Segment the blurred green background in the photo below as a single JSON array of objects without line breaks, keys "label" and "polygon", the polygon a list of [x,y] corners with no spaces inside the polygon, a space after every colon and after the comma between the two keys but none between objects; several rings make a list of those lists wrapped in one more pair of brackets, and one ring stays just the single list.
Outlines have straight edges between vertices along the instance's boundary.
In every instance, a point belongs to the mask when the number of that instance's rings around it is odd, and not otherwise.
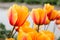
[{"label": "blurred green background", "polygon": [[0,23],[0,40],[4,40],[10,31],[11,30],[6,30],[5,25],[2,23]]},{"label": "blurred green background", "polygon": [[30,4],[41,4],[50,3],[51,4],[60,6],[60,0],[0,0],[0,2],[16,2],[23,3],[24,2]]}]

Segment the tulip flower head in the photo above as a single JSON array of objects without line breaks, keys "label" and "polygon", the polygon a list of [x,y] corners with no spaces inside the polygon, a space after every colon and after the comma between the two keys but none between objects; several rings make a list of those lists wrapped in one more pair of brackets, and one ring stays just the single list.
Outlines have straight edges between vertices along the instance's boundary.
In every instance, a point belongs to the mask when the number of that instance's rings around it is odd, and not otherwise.
[{"label": "tulip flower head", "polygon": [[57,10],[54,10],[54,6],[49,4],[45,4],[44,7],[44,8],[46,11],[47,15],[50,21],[51,20],[55,20],[57,16],[58,13]]},{"label": "tulip flower head", "polygon": [[9,8],[9,13],[8,11],[9,15],[10,16],[8,16],[10,24],[14,26],[21,26],[25,21],[29,14],[28,13],[28,8],[25,6],[20,6],[16,4],[15,4]]},{"label": "tulip flower head", "polygon": [[39,14],[39,10],[41,9],[32,9],[31,15],[33,20],[36,24],[39,24],[39,16],[40,18]]},{"label": "tulip flower head", "polygon": [[49,22],[47,15],[45,10],[41,8],[35,8],[37,9],[32,9],[31,13],[32,17],[33,20],[35,24],[40,25],[44,24],[48,24]]},{"label": "tulip flower head", "polygon": [[53,9],[54,11],[54,6],[49,4],[45,4],[44,7],[45,11],[46,9],[47,14],[50,14]]}]

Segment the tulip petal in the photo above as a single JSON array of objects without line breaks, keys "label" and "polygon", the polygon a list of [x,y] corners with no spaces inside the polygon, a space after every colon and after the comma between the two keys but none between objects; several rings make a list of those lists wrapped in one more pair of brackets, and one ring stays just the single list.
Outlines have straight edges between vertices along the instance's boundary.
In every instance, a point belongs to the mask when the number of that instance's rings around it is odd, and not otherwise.
[{"label": "tulip petal", "polygon": [[16,23],[17,17],[17,12],[16,11],[12,6],[9,10],[9,16],[8,14],[10,24],[13,25]]},{"label": "tulip petal", "polygon": [[47,16],[46,19],[44,23],[46,25],[50,23],[50,21]]},{"label": "tulip petal", "polygon": [[27,33],[31,36],[32,40],[37,40],[38,33],[35,31]]},{"label": "tulip petal", "polygon": [[40,24],[43,24],[45,21],[47,15],[45,10],[44,9],[40,9],[40,21],[39,19]]},{"label": "tulip petal", "polygon": [[44,7],[44,8],[47,12],[47,14],[51,13],[51,12],[54,8],[54,6],[49,4],[45,4]]},{"label": "tulip petal", "polygon": [[20,32],[18,34],[17,40],[32,40],[29,34],[28,33],[24,33],[21,29]]},{"label": "tulip petal", "polygon": [[32,9],[31,15],[34,22],[34,23],[39,24],[39,16],[40,18],[39,13],[39,8],[37,9]]},{"label": "tulip petal", "polygon": [[39,32],[38,36],[38,40],[54,40],[54,33],[51,32],[47,30],[43,30]]},{"label": "tulip petal", "polygon": [[[15,26],[19,25],[18,26],[21,26],[25,21],[28,16],[28,8],[24,6],[22,6],[20,7],[20,6],[16,6],[16,10],[18,14],[18,18],[17,20]],[[19,7],[19,8],[18,8]]]},{"label": "tulip petal", "polygon": [[57,10],[53,10],[50,16],[50,20],[55,20],[57,16],[58,12],[57,14]]},{"label": "tulip petal", "polygon": [[38,36],[37,40],[51,40],[45,33],[41,31],[38,35]]}]

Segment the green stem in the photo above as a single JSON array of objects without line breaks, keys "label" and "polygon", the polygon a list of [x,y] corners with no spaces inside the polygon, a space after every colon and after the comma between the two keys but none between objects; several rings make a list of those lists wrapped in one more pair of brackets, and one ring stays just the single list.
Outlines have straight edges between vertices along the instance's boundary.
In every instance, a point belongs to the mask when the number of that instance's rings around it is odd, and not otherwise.
[{"label": "green stem", "polygon": [[37,33],[38,31],[39,33],[39,26],[41,25],[38,25]]},{"label": "green stem", "polygon": [[15,28],[14,26],[12,30],[8,35],[8,38],[12,37],[13,32]]}]

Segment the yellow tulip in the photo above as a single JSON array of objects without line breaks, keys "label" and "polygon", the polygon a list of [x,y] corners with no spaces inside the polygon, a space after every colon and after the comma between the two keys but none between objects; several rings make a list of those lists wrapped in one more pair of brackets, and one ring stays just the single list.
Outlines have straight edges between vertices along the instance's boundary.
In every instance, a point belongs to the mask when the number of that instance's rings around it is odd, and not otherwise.
[{"label": "yellow tulip", "polygon": [[14,40],[14,38],[6,38],[6,40]]},{"label": "yellow tulip", "polygon": [[55,36],[54,38],[54,33],[51,32],[47,30],[44,30],[40,31],[38,35],[37,40],[54,40]]},{"label": "yellow tulip", "polygon": [[17,40],[32,40],[29,34],[24,32],[21,30],[18,32]]}]

